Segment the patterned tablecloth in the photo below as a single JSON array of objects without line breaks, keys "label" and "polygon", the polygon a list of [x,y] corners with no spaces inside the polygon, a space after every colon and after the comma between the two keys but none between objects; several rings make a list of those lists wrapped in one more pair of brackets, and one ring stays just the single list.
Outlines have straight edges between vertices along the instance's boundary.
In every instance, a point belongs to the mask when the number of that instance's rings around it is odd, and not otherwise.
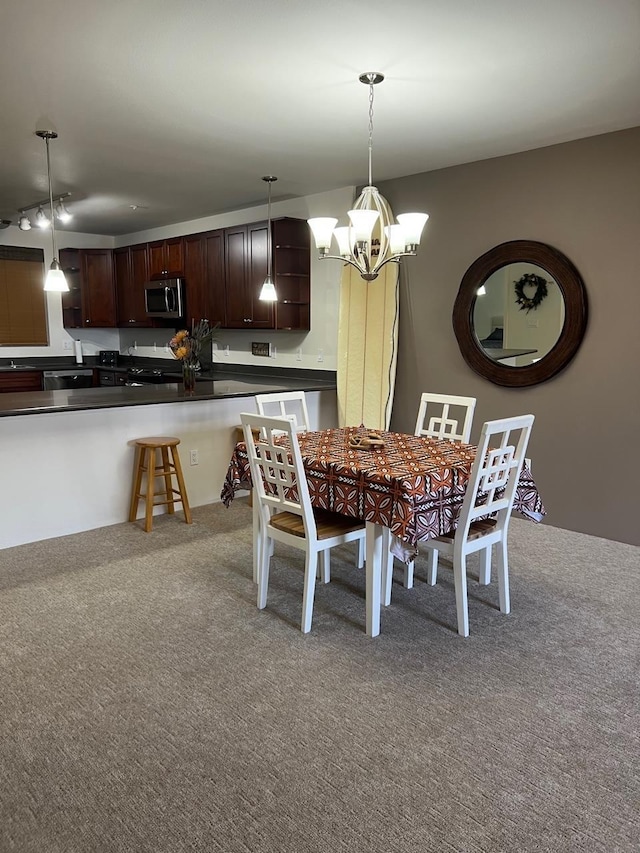
[{"label": "patterned tablecloth", "polygon": [[[368,433],[362,426],[298,434],[312,505],[388,527],[408,549],[407,555],[416,548],[418,541],[449,533],[455,528],[476,451],[476,446],[398,433],[381,432],[385,447],[374,450],[358,450],[350,447],[350,438]],[[237,490],[252,487],[248,458],[244,442],[235,447],[221,494],[222,500],[228,507]],[[541,498],[529,471],[523,467],[515,496],[514,510],[535,521],[540,521],[545,514]]]}]

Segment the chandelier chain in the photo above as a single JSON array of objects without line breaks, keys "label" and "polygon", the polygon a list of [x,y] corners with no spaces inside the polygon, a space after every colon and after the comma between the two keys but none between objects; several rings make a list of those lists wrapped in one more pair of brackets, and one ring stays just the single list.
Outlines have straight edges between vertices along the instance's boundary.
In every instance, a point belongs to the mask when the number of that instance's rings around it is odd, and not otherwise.
[{"label": "chandelier chain", "polygon": [[370,78],[369,89],[370,87],[369,100],[369,130],[368,153],[368,180],[369,186],[372,186],[372,158],[373,136],[373,116],[374,94],[374,85],[372,80]]}]

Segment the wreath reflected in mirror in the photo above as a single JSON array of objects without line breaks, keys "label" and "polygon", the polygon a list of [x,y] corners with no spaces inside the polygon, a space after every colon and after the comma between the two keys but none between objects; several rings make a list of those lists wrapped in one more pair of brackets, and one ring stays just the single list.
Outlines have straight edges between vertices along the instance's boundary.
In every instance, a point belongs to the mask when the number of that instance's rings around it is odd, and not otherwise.
[{"label": "wreath reflected in mirror", "polygon": [[[531,273],[529,274],[524,274],[518,281],[514,282],[516,298],[516,303],[520,306],[520,310],[524,310],[528,313],[532,309],[536,310],[539,305],[548,294],[547,281],[540,276]],[[525,287],[535,287],[535,291],[531,297],[527,296],[524,291]]]}]

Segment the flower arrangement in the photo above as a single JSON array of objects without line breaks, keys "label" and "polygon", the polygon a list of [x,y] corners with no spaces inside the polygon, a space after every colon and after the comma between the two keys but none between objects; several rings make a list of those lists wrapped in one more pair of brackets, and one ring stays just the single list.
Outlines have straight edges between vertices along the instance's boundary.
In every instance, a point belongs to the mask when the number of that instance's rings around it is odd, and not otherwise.
[{"label": "flower arrangement", "polygon": [[200,322],[192,324],[191,332],[185,329],[179,330],[169,342],[169,346],[174,356],[182,362],[183,380],[185,392],[192,394],[195,388],[196,373],[200,368],[200,356],[204,344],[210,341],[215,330],[219,324],[211,328],[207,320],[200,320]]},{"label": "flower arrangement", "polygon": [[178,331],[175,335],[169,342],[169,346],[174,356],[181,361],[183,365],[188,364],[198,370],[200,366],[200,355],[204,344],[211,340],[214,331],[220,324],[210,328],[208,320],[201,320],[197,323],[192,325],[191,332],[185,329]]}]

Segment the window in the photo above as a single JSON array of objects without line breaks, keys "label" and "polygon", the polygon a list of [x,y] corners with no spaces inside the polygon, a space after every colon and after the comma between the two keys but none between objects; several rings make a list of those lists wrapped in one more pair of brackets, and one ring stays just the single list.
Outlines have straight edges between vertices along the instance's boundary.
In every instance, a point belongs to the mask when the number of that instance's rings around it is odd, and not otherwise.
[{"label": "window", "polygon": [[9,346],[48,346],[46,298],[43,288],[44,276],[44,255],[42,249],[37,249],[0,246],[0,345]]}]

